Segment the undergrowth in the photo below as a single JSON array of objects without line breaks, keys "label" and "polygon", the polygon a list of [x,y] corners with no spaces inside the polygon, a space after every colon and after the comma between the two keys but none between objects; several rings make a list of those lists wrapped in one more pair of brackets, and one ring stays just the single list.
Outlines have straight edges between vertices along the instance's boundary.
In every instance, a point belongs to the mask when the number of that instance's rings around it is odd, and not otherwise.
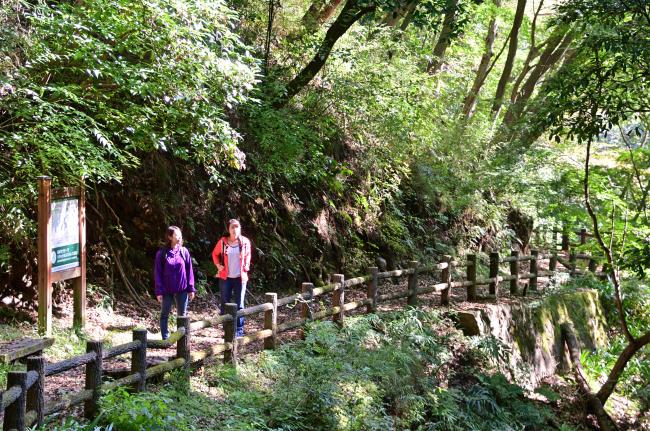
[{"label": "undergrowth", "polygon": [[482,354],[470,352],[474,348],[439,312],[412,309],[401,312],[347,318],[343,329],[330,322],[315,322],[308,325],[305,340],[287,344],[274,351],[266,351],[241,363],[238,368],[215,364],[191,379],[193,389],[181,383],[185,379],[175,375],[155,393],[130,394],[123,389],[104,395],[101,420],[91,426],[111,426],[116,430],[198,430],[207,429],[246,430],[427,430],[487,430],[572,429],[566,426],[555,427],[550,409],[528,399],[521,387],[509,383],[503,375],[481,371],[480,363],[465,363]]}]

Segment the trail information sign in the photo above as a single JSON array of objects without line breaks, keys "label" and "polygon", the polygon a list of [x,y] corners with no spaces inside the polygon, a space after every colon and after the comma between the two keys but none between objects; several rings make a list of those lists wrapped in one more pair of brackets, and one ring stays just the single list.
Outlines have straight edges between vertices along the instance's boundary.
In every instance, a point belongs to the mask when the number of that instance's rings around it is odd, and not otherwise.
[{"label": "trail information sign", "polygon": [[40,333],[49,336],[52,330],[52,283],[68,281],[73,289],[74,323],[75,327],[83,327],[85,323],[86,291],[85,214],[85,192],[83,184],[79,186],[51,189],[51,177],[39,177],[38,182],[39,195],[38,202],[38,284],[39,294],[38,325]]},{"label": "trail information sign", "polygon": [[52,272],[58,272],[67,269],[80,266],[79,227],[79,216],[78,197],[73,197],[53,201],[51,205],[51,215],[52,219],[51,232],[51,236],[52,246],[51,250]]}]

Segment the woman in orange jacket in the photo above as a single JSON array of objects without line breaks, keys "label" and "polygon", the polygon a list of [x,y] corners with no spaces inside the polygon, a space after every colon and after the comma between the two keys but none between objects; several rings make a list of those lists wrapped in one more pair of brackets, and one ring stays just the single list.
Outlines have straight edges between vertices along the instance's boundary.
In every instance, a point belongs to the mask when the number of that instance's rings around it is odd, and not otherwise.
[{"label": "woman in orange jacket", "polygon": [[[232,218],[228,223],[228,227],[229,235],[219,239],[212,253],[213,261],[218,270],[217,276],[219,280],[221,299],[220,309],[222,316],[225,312],[225,304],[233,302],[237,304],[239,309],[244,308],[244,300],[251,258],[251,244],[249,239],[241,235],[241,226],[238,220]],[[239,317],[237,324],[237,337],[243,336],[244,317]]]}]

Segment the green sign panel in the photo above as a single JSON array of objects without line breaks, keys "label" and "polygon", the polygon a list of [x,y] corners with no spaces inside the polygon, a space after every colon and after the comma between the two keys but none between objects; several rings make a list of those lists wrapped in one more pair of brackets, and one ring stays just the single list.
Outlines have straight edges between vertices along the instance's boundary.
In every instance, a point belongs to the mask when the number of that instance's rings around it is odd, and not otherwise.
[{"label": "green sign panel", "polygon": [[59,271],[64,269],[73,268],[79,266],[80,259],[79,258],[79,244],[77,243],[54,248],[53,247],[51,256],[53,272]]},{"label": "green sign panel", "polygon": [[56,200],[51,203],[51,214],[52,218],[51,233],[52,248],[51,252],[52,272],[56,272],[80,266],[79,227],[79,216],[78,197]]}]

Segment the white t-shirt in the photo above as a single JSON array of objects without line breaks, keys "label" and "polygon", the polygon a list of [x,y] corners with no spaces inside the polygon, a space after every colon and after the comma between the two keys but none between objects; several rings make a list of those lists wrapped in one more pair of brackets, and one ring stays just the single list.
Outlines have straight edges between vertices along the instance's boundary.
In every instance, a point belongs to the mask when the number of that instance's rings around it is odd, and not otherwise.
[{"label": "white t-shirt", "polygon": [[233,245],[226,243],[226,253],[228,257],[228,278],[236,278],[241,276],[241,266],[240,243]]}]

